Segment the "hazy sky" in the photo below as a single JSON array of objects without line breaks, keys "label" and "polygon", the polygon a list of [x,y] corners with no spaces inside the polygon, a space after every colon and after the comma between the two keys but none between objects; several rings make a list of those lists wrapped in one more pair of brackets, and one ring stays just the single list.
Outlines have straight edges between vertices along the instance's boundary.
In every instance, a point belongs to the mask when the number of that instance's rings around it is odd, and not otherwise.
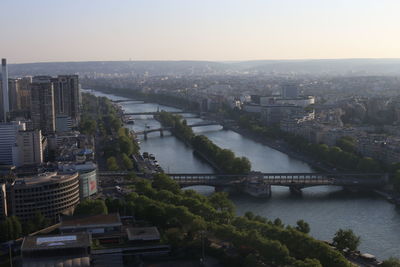
[{"label": "hazy sky", "polygon": [[400,58],[400,0],[140,0],[0,0],[0,57],[7,57],[10,63],[49,61],[126,60],[232,60],[330,58]]}]

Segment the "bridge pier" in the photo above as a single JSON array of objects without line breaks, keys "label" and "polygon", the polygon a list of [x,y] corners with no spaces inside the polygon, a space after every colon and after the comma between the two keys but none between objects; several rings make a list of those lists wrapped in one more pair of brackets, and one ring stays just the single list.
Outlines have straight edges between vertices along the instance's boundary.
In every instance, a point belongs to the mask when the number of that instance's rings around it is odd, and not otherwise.
[{"label": "bridge pier", "polygon": [[223,192],[224,191],[224,187],[222,186],[216,186],[218,185],[214,186],[214,191],[217,192]]},{"label": "bridge pier", "polygon": [[289,186],[289,189],[292,194],[297,195],[302,195],[302,191],[300,190],[303,188],[296,186]]},{"label": "bridge pier", "polygon": [[147,131],[144,131],[144,140],[147,140]]},{"label": "bridge pier", "polygon": [[164,137],[164,134],[163,129],[160,129],[160,137]]}]

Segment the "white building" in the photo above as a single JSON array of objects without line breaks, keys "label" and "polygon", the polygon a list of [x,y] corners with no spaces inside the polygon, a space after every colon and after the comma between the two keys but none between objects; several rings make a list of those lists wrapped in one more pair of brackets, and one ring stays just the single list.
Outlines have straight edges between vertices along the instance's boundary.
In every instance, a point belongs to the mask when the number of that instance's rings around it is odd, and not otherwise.
[{"label": "white building", "polygon": [[19,131],[17,137],[17,143],[18,157],[17,161],[14,165],[18,167],[25,165],[43,164],[43,138],[40,130],[32,130],[30,131]]},{"label": "white building", "polygon": [[15,165],[18,161],[18,150],[16,145],[17,141],[18,131],[25,131],[25,124],[18,121],[19,122],[0,123],[0,165]]},{"label": "white building", "polygon": [[97,165],[92,162],[87,162],[83,164],[76,164],[72,163],[68,164],[59,163],[58,166],[60,172],[65,173],[70,173],[79,172],[79,183],[80,199],[82,200],[91,196],[98,192],[97,185]]}]

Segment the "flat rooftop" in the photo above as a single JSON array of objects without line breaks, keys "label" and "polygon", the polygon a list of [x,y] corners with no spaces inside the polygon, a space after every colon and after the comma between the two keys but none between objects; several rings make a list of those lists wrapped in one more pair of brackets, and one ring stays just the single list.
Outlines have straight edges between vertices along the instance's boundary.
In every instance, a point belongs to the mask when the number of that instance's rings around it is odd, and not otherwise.
[{"label": "flat rooftop", "polygon": [[52,182],[61,181],[72,177],[76,173],[66,174],[59,174],[56,172],[47,172],[45,173],[41,173],[35,176],[19,178],[18,177],[15,181],[15,186],[22,186],[39,184],[48,182]]},{"label": "flat rooftop", "polygon": [[24,238],[21,249],[22,252],[43,250],[56,249],[74,248],[89,247],[91,242],[90,239],[90,235],[86,233],[75,233],[73,234],[65,234],[42,236],[28,236]]},{"label": "flat rooftop", "polygon": [[60,229],[67,229],[83,227],[90,227],[113,226],[122,226],[121,220],[119,214],[117,213],[111,213],[113,214],[108,214],[94,215],[86,216],[88,215],[78,216],[65,216],[61,218],[61,224]]},{"label": "flat rooftop", "polygon": [[128,239],[131,241],[143,241],[158,240],[160,239],[160,235],[158,229],[155,227],[130,227],[126,229],[128,235]]}]

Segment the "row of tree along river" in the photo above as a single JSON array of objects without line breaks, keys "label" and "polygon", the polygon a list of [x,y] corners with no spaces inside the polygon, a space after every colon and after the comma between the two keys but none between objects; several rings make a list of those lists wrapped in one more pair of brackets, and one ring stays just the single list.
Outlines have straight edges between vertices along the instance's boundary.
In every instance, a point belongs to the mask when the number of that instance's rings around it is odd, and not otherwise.
[{"label": "row of tree along river", "polygon": [[[258,199],[243,195],[232,195],[231,198],[236,205],[238,214],[243,214],[247,211],[272,219],[279,218],[285,223],[293,225],[300,219],[307,221],[311,227],[311,234],[315,237],[322,240],[330,240],[338,229],[353,229],[356,234],[361,236],[360,250],[371,253],[382,259],[393,256],[400,257],[400,239],[399,235],[400,223],[400,211],[380,197],[371,194],[351,193],[343,191],[341,187],[327,186],[305,188],[301,196],[292,195],[287,187],[273,187],[271,199]],[[247,157],[251,162],[252,170],[264,172],[278,173],[303,172],[313,172],[312,168],[307,164],[269,147],[255,142],[235,132],[228,130],[223,130],[223,126],[206,126],[193,128],[194,133],[205,135],[213,142],[220,147],[230,149],[239,157]],[[164,131],[164,137],[160,137],[160,132],[148,133],[148,140],[140,139],[141,152],[147,151],[155,155],[162,168],[168,173],[210,173],[214,171],[212,167],[200,158],[195,156],[192,149],[170,133]],[[154,112],[158,110],[172,111],[180,111],[174,107],[164,106],[153,103],[144,103],[136,101],[118,103],[126,113],[145,112]],[[151,115],[139,115],[134,117],[134,123],[126,126],[135,131],[142,131],[146,129],[153,129],[162,127]],[[182,114],[190,125],[203,120],[192,114]],[[125,98],[96,91],[91,91],[94,95],[107,97],[113,100],[121,100]],[[205,187],[196,187],[196,189],[206,194],[212,192],[213,188]]]}]

